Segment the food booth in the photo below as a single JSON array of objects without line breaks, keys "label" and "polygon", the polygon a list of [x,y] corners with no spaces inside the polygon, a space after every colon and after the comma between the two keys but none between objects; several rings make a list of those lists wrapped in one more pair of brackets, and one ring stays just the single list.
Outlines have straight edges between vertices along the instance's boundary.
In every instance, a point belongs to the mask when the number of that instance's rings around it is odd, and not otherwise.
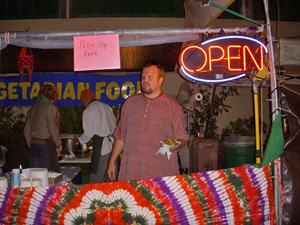
[{"label": "food booth", "polygon": [[[0,222],[5,223],[32,224],[43,224],[52,223],[56,224],[89,223],[106,224],[110,223],[175,224],[201,224],[217,222],[222,224],[261,223],[276,224],[276,211],[279,205],[279,186],[276,179],[274,192],[269,163],[277,159],[283,150],[279,148],[275,155],[273,149],[281,146],[281,138],[274,139],[268,145],[270,150],[266,150],[265,157],[257,157],[256,163],[263,163],[256,167],[250,165],[238,167],[166,177],[162,177],[132,181],[95,184],[71,185],[73,184],[36,187],[0,189]],[[111,33],[121,35],[120,46],[126,46],[135,45],[141,42],[148,45],[167,42],[183,42],[197,39],[200,33],[220,33],[220,28],[216,29],[189,29],[125,30],[111,31]],[[12,44],[31,47],[35,39],[39,40],[38,45],[47,48],[56,48],[60,45],[62,47],[73,48],[73,38],[76,34],[67,32],[42,34],[32,33],[31,40],[25,39],[28,34],[16,32],[15,34],[5,34],[6,44]],[[277,89],[271,36],[268,32],[269,45],[264,54],[269,55],[269,63],[272,100],[274,112],[279,108],[276,102],[277,96],[275,89]],[[250,28],[222,28],[222,32],[227,33],[243,32],[247,34],[260,32],[261,27],[256,29]],[[281,126],[280,113],[278,118],[275,114],[270,137],[274,135]],[[67,80],[65,87],[69,88],[64,93],[66,97],[72,98],[74,93],[75,98],[74,102],[78,105],[78,95],[67,85]],[[221,61],[222,56],[214,58],[210,56],[202,48],[198,46],[203,55],[208,55],[208,65],[214,61]],[[124,94],[118,96],[121,98],[137,90],[135,83],[138,81],[133,78],[134,90],[127,86]],[[190,76],[193,71],[187,72],[191,65],[180,65],[186,75]],[[78,36],[95,35],[101,35],[100,31],[94,32],[82,32]],[[142,39],[125,39],[126,35],[139,34]],[[72,83],[78,79],[78,83],[82,82],[77,74],[73,74]],[[238,47],[249,54],[253,61],[251,50],[242,47]],[[38,76],[33,75],[30,81],[33,85]],[[216,49],[224,49],[219,45]],[[68,160],[62,159],[61,164]],[[217,75],[218,79],[224,77]],[[241,69],[233,66],[230,68]],[[46,76],[41,75],[41,80]],[[227,45],[226,50],[231,48]],[[59,45],[54,45],[55,41]],[[236,55],[231,58],[236,59]]]}]

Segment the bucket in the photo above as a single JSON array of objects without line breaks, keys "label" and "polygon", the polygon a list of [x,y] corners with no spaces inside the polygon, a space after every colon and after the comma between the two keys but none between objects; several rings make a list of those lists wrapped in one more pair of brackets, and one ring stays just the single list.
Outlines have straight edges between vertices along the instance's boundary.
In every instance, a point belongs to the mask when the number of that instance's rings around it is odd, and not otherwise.
[{"label": "bucket", "polygon": [[251,136],[230,136],[224,138],[224,148],[225,156],[224,167],[227,168],[238,167],[243,165],[244,164],[255,164],[255,137]]}]

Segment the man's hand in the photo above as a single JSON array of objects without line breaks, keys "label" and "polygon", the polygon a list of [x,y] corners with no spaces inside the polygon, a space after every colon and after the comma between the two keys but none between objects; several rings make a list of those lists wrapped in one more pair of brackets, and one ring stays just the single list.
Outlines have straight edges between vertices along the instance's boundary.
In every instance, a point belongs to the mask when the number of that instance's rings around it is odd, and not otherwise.
[{"label": "man's hand", "polygon": [[116,177],[115,170],[116,172],[115,164],[110,162],[108,166],[107,172],[108,178],[109,176],[110,181],[116,181]]},{"label": "man's hand", "polygon": [[107,170],[107,174],[109,178],[111,181],[115,181],[117,180],[116,173],[116,168],[115,163],[117,159],[121,153],[123,149],[124,145],[124,142],[118,139],[115,139],[111,156],[109,162],[109,164]]},{"label": "man's hand", "polygon": [[79,140],[79,139],[77,135],[73,137],[73,139],[75,143],[80,141]]},{"label": "man's hand", "polygon": [[180,151],[186,144],[187,143],[186,140],[180,138],[176,140],[179,141],[181,143],[178,147],[174,148],[170,148],[170,151],[173,152],[180,152]]},{"label": "man's hand", "polygon": [[171,150],[169,151],[173,153],[174,152],[178,152],[181,151],[177,148],[179,147],[174,147],[176,148],[172,148],[168,149]]},{"label": "man's hand", "polygon": [[57,155],[59,155],[62,151],[62,145],[61,145],[57,147],[56,148]]}]

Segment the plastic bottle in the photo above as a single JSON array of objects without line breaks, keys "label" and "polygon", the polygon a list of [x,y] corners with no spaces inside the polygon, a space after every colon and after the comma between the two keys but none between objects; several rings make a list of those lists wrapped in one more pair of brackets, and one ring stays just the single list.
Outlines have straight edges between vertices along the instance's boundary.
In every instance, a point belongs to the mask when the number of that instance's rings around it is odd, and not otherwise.
[{"label": "plastic bottle", "polygon": [[199,139],[203,139],[204,137],[204,126],[202,125],[201,124],[199,128],[198,137]]}]

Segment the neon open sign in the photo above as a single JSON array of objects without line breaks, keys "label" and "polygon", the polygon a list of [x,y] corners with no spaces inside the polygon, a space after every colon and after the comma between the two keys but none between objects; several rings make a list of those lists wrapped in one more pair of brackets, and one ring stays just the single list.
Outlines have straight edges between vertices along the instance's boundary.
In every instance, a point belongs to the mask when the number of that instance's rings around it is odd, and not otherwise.
[{"label": "neon open sign", "polygon": [[180,74],[187,79],[196,82],[209,82],[211,83],[224,82],[244,77],[249,72],[262,70],[264,66],[264,58],[268,51],[265,45],[257,39],[251,37],[238,35],[232,35],[228,36],[223,36],[210,39],[196,45],[189,46],[183,49],[180,54],[179,59],[180,68],[179,69]]}]

